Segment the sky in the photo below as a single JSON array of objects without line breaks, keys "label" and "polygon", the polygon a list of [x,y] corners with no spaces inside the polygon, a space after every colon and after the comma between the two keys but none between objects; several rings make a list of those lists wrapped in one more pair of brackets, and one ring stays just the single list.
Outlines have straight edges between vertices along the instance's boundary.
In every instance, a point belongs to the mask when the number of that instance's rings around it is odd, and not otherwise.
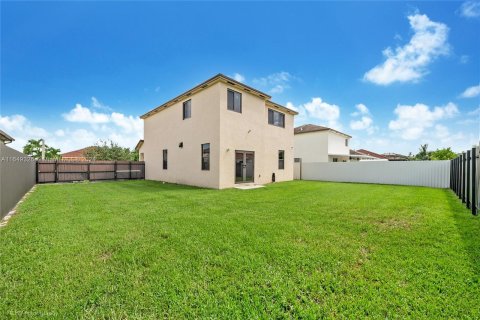
[{"label": "sky", "polygon": [[223,73],[271,95],[273,101],[297,110],[296,125],[309,123],[328,126],[352,135],[351,147],[368,149],[376,152],[417,153],[420,145],[427,143],[431,149],[450,147],[455,151],[463,151],[480,141],[480,0],[460,2],[389,2],[385,1],[347,2],[179,2],[1,2],[0,128],[15,138],[12,147],[21,150],[28,139],[44,138],[47,144],[66,152],[95,144],[100,139],[109,139],[132,149],[143,136],[143,122],[139,116],[218,73]]}]

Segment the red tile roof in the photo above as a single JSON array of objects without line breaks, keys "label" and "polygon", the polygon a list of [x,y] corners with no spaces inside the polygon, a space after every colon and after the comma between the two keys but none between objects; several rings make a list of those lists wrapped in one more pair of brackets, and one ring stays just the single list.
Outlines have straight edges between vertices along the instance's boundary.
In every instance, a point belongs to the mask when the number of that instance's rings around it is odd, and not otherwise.
[{"label": "red tile roof", "polygon": [[89,148],[93,148],[91,147],[92,146],[81,149],[72,151],[61,154],[61,157],[64,158],[85,158],[84,152],[85,153]]},{"label": "red tile roof", "polygon": [[368,155],[376,158],[383,159],[387,159],[388,161],[388,158],[380,154],[364,149],[357,149],[356,152],[366,155]]}]

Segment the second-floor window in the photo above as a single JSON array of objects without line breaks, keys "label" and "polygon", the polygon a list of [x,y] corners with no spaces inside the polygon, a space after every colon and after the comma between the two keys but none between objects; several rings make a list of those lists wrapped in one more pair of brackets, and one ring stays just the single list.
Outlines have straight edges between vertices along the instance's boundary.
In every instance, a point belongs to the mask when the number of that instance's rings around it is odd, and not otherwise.
[{"label": "second-floor window", "polygon": [[184,102],[183,105],[183,119],[191,118],[191,99],[189,100]]},{"label": "second-floor window", "polygon": [[269,124],[284,128],[285,126],[285,116],[283,113],[270,109],[268,109],[268,122]]},{"label": "second-floor window", "polygon": [[345,139],[345,146],[348,147],[348,139]]},{"label": "second-floor window", "polygon": [[228,89],[227,92],[227,109],[230,110],[237,112],[242,113],[242,94],[238,92]]},{"label": "second-floor window", "polygon": [[165,171],[168,167],[168,151],[169,150],[165,149],[163,151],[163,168]]}]

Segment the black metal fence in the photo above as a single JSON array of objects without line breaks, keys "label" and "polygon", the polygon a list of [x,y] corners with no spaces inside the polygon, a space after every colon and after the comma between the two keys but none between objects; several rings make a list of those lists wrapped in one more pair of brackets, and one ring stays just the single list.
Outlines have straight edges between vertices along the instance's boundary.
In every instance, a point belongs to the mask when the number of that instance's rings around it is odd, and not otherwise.
[{"label": "black metal fence", "polygon": [[477,215],[479,207],[479,161],[479,147],[477,146],[469,150],[460,154],[457,158],[451,160],[450,179],[450,187],[467,207],[470,209],[473,215]]},{"label": "black metal fence", "polygon": [[142,161],[97,161],[93,162],[87,161],[74,162],[70,161],[60,161],[38,160],[36,171],[36,183],[45,183],[68,182],[88,180],[92,181],[103,180],[132,179],[145,179],[145,163]]}]

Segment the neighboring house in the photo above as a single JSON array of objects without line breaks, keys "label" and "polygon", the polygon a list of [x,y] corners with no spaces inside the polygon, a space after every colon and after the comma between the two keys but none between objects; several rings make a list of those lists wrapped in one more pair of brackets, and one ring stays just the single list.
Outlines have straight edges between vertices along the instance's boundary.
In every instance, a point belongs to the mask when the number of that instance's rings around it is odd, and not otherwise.
[{"label": "neighboring house", "polygon": [[13,142],[15,139],[11,137],[11,136],[4,132],[5,131],[0,130],[0,144],[4,144],[3,145]]},{"label": "neighboring house", "polygon": [[371,158],[369,159],[365,159],[367,160],[384,161],[388,161],[388,158],[383,155],[377,153],[364,149],[357,149],[356,152],[366,156],[368,156]]},{"label": "neighboring house", "polygon": [[68,161],[88,161],[88,160],[85,155],[86,152],[91,148],[91,146],[85,148],[68,152],[61,154],[61,160]]},{"label": "neighboring house", "polygon": [[294,145],[295,158],[300,158],[302,162],[346,162],[350,161],[350,149],[349,147],[351,136],[336,130],[326,127],[311,124],[307,124],[294,128],[294,137],[295,147]]},{"label": "neighboring house", "polygon": [[408,156],[403,155],[395,153],[385,153],[382,155],[388,159],[388,161],[408,161],[410,160]]},{"label": "neighboring house", "polygon": [[139,154],[143,156],[146,167],[146,179],[221,189],[231,187],[237,183],[250,182],[261,184],[277,181],[293,180],[293,123],[296,112],[271,101],[270,96],[221,74],[219,74],[141,116],[144,121],[144,140],[138,147]]},{"label": "neighboring house", "polygon": [[367,155],[363,154],[354,150],[350,150],[350,161],[354,162],[357,161],[357,162],[360,161],[370,160],[374,160],[377,158]]},{"label": "neighboring house", "polygon": [[144,161],[144,153],[139,151],[142,147],[144,142],[144,140],[142,139],[140,140],[139,141],[135,147],[135,151],[139,153],[139,161]]}]

